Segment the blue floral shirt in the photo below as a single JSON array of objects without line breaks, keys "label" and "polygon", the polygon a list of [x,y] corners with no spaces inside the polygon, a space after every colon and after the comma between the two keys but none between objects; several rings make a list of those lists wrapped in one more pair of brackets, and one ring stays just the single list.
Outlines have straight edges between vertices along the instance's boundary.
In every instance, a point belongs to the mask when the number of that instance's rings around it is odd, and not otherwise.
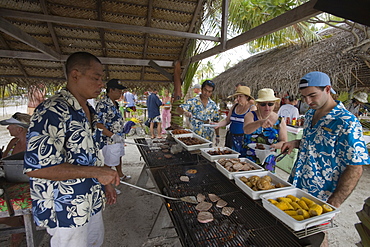
[{"label": "blue floral shirt", "polygon": [[306,113],[304,125],[303,138],[301,141],[299,155],[291,174],[288,180],[294,185],[323,200],[326,201],[334,191],[337,185],[341,175],[348,165],[365,165],[370,164],[369,155],[363,137],[362,126],[356,117],[347,110],[345,108],[341,102],[337,101],[339,103],[329,113],[318,121],[315,126],[311,127],[312,120],[315,110],[311,109]]},{"label": "blue floral shirt", "polygon": [[[52,97],[39,105],[33,115],[27,136],[28,143],[24,163],[24,172],[28,172],[44,168],[55,166],[66,162],[74,165],[89,166],[103,166],[102,162],[98,154],[100,147],[102,131],[95,128],[97,120],[93,120],[91,125],[81,106],[73,95],[67,89],[63,89]],[[104,205],[105,197],[102,185],[94,178],[89,178],[71,179],[63,181],[56,181],[30,177],[30,186],[34,219],[37,225],[51,228],[58,227],[77,227],[86,224],[89,220],[91,216],[101,211]],[[91,113],[91,118],[95,118],[95,110],[88,104],[89,109]]]},{"label": "blue floral shirt", "polygon": [[190,99],[185,102],[185,103],[180,105],[181,108],[192,113],[192,118],[189,119],[192,125],[192,130],[197,134],[208,140],[212,141],[214,134],[214,128],[208,127],[204,127],[203,124],[204,124],[201,120],[205,121],[210,120],[214,122],[219,122],[220,118],[218,108],[216,104],[213,100],[209,98],[208,102],[205,109],[201,101],[200,96],[195,97]]},{"label": "blue floral shirt", "polygon": [[[122,116],[122,114],[118,107],[118,103],[116,106],[115,103],[106,95],[104,95],[102,99],[97,102],[95,109],[97,113],[98,118],[97,122],[102,124],[110,131],[120,136],[123,136],[124,126],[124,120]],[[114,143],[110,137],[103,135],[103,139],[105,144],[114,144]]]}]

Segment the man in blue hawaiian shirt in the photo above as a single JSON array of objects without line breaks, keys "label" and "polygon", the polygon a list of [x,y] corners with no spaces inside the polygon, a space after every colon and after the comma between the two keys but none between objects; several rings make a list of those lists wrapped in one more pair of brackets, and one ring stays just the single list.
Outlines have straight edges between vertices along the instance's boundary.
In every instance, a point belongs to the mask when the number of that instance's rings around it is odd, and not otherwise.
[{"label": "man in blue hawaiian shirt", "polygon": [[202,83],[201,88],[201,94],[195,97],[188,100],[177,108],[177,112],[184,115],[189,118],[192,126],[192,130],[197,134],[207,139],[208,140],[213,141],[214,133],[216,130],[216,146],[219,142],[219,129],[214,130],[214,128],[204,126],[204,124],[209,124],[212,122],[218,122],[220,119],[219,110],[215,102],[210,98],[215,88],[215,84],[209,80],[207,80]]},{"label": "man in blue hawaiian shirt", "polygon": [[102,217],[102,211],[106,198],[108,203],[115,203],[116,199],[113,184],[119,185],[119,178],[117,172],[103,166],[98,153],[101,147],[101,130],[96,127],[96,111],[87,103],[87,99],[97,97],[104,86],[102,79],[104,74],[102,65],[98,58],[87,52],[78,52],[69,56],[66,63],[67,85],[52,97],[43,102],[36,108],[32,118],[27,137],[28,141],[24,164],[24,171],[30,178],[30,186],[32,202],[32,211],[36,224],[47,228],[48,233],[52,236],[50,242],[52,246],[101,246],[104,239],[104,227]]},{"label": "man in blue hawaiian shirt", "polygon": [[331,93],[335,94],[335,92],[331,87],[330,77],[324,73],[315,71],[307,74],[300,80],[299,89],[303,98],[310,108],[307,112],[305,117],[303,137],[301,140],[295,140],[284,144],[282,148],[282,152],[288,149],[290,153],[295,148],[299,148],[299,156],[292,170],[289,180],[293,185],[304,190],[336,207],[340,206],[351,193],[354,189],[362,174],[362,165],[366,165],[370,163],[368,152],[363,137],[362,127],[357,118],[344,107],[342,103],[333,99]]},{"label": "man in blue hawaiian shirt", "polygon": [[[107,82],[106,94],[97,102],[95,110],[96,110],[98,117],[98,122],[97,127],[103,130],[103,134],[104,146],[102,150],[104,158],[104,164],[109,167],[116,167],[116,170],[121,180],[128,179],[132,176],[122,174],[122,162],[121,157],[125,155],[124,142],[124,120],[117,101],[122,95],[123,91],[126,87],[122,85],[121,81],[117,79],[112,79]],[[121,194],[120,190],[116,189],[117,194]]]}]

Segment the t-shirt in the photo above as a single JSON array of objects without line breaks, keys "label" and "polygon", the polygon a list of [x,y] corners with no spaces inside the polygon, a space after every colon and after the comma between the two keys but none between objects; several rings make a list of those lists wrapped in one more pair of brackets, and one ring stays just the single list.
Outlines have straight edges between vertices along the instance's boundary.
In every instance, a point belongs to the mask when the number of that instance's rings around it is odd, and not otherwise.
[{"label": "t-shirt", "polygon": [[148,110],[148,118],[155,118],[155,117],[160,115],[160,111],[159,109],[162,104],[162,102],[157,95],[158,94],[152,93],[151,93],[148,98],[146,102]]},{"label": "t-shirt", "polygon": [[136,98],[135,95],[130,92],[126,92],[125,94],[124,92],[124,96],[126,103],[127,101],[127,105],[125,106],[130,107],[136,106],[135,105]]},{"label": "t-shirt", "polygon": [[284,117],[286,120],[288,116],[291,119],[289,120],[293,120],[293,118],[298,119],[299,117],[299,109],[294,106],[290,104],[286,104],[281,106],[278,112],[278,114],[280,117]]}]

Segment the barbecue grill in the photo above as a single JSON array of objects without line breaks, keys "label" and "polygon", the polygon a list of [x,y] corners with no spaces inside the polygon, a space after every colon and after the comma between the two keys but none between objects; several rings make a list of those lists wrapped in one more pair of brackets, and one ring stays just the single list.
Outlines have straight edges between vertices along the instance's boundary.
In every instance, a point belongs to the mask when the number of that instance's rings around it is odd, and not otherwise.
[{"label": "barbecue grill", "polygon": [[[141,154],[149,167],[151,177],[157,188],[161,193],[172,197],[195,196],[200,193],[206,196],[206,201],[211,202],[208,196],[210,193],[215,194],[227,202],[229,207],[233,207],[235,210],[229,217],[221,214],[222,209],[217,207],[215,201],[208,211],[213,214],[214,220],[208,223],[200,223],[197,219],[198,212],[195,207],[196,205],[180,201],[174,201],[163,199],[168,212],[183,246],[257,246],[280,246],[284,247],[295,246],[303,246],[311,244],[315,241],[319,244],[323,238],[323,233],[316,234],[308,238],[300,239],[263,207],[260,201],[254,201],[241,191],[241,189],[214,167],[212,163],[207,160],[186,151],[183,154],[175,155],[174,162],[158,162],[158,156],[152,157],[153,153],[157,153],[161,156],[160,152],[151,152],[150,147],[138,146]],[[180,177],[185,175],[189,176],[189,182],[180,181]],[[146,139],[135,139],[137,143],[147,144]],[[189,170],[196,171],[195,173],[189,174]],[[170,141],[166,140],[166,145]]]},{"label": "barbecue grill", "polygon": [[[174,145],[178,144],[174,141],[163,139],[153,142],[152,140],[148,140],[144,138],[139,138],[134,140],[136,143],[148,145],[150,147],[144,146],[138,146],[139,151],[144,160],[149,167],[156,167],[172,165],[181,165],[198,163],[199,159],[198,155],[189,153],[189,152],[184,150],[174,155],[169,152],[163,152],[162,146],[166,145],[170,147]],[[165,157],[166,153],[167,154],[172,156],[169,158]]]}]

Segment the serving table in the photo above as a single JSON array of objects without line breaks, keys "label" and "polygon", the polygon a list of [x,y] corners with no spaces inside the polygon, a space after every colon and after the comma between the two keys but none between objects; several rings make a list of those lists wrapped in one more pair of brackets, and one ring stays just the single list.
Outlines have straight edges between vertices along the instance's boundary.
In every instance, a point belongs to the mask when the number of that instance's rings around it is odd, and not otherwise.
[{"label": "serving table", "polygon": [[[185,151],[168,159],[163,157],[162,149],[150,146],[137,146],[145,162],[143,169],[152,180],[157,190],[161,193],[172,197],[195,196],[200,193],[206,196],[211,193],[217,195],[228,203],[228,205],[236,210],[229,216],[221,215],[221,210],[214,203],[209,211],[213,214],[214,220],[208,223],[200,223],[197,219],[198,212],[193,204],[180,201],[174,201],[162,199],[180,240],[183,246],[302,246],[319,246],[325,235],[321,232],[314,232],[309,236],[299,237],[290,230],[279,220],[264,208],[260,200],[253,200],[217,169],[213,163],[196,154]],[[134,141],[145,145],[153,140],[138,138]],[[180,181],[180,177],[187,174],[191,180],[187,182]],[[157,146],[170,144],[168,140],[161,140]],[[189,170],[197,172],[189,176]]]},{"label": "serving table", "polygon": [[0,235],[5,235],[26,232],[26,237],[27,247],[32,247],[37,246],[43,236],[36,236],[36,230],[40,230],[44,228],[36,227],[33,219],[31,211],[32,207],[30,195],[30,190],[29,183],[11,183],[6,181],[2,178],[0,181],[0,188],[4,189],[4,194],[0,198],[0,219],[4,219],[10,217],[15,217],[19,216],[23,217],[24,226],[20,227],[9,227],[0,229]]}]

